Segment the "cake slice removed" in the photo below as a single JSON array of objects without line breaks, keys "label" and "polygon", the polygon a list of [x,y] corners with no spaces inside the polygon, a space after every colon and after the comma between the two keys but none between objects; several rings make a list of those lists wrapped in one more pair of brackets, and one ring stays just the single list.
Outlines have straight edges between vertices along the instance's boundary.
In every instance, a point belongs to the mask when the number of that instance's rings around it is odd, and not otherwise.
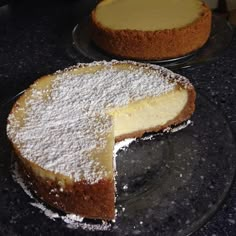
[{"label": "cake slice removed", "polygon": [[122,62],[112,61],[110,62],[96,62],[88,64],[81,64],[39,79],[24,92],[14,105],[8,118],[7,133],[17,155],[23,176],[31,188],[40,198],[50,205],[67,213],[72,213],[89,218],[111,220],[115,218],[115,197],[113,155],[114,142],[127,138],[140,137],[146,132],[159,131],[171,125],[176,125],[188,119],[193,113],[195,106],[195,90],[187,79],[162,67],[126,61]]}]

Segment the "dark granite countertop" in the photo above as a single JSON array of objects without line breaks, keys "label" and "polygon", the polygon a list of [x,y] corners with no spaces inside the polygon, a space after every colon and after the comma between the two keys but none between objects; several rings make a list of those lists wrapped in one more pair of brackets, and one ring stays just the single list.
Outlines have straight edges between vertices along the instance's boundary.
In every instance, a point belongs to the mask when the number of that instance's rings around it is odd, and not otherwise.
[{"label": "dark granite countertop", "polygon": [[[71,48],[71,31],[77,22],[90,12],[91,7],[96,4],[96,1],[89,0],[83,1],[61,1],[50,4],[45,2],[39,3],[32,1],[21,1],[21,4],[12,2],[11,4],[0,7],[0,105],[18,93],[26,88],[36,79],[41,76],[72,65],[78,62],[88,62],[88,60],[79,54],[75,54]],[[236,135],[236,46],[236,34],[234,33],[233,42],[227,50],[214,61],[197,67],[185,69],[179,69],[177,72],[188,77],[195,86],[197,91],[206,97],[219,108],[228,120],[232,129],[234,135]],[[221,236],[228,235],[232,236],[236,234],[236,184],[235,182],[227,198],[222,206],[206,225],[193,235],[199,236],[202,235],[217,235]],[[14,234],[14,227],[5,226],[4,219],[1,213],[4,202],[0,202],[0,235],[10,235]],[[11,205],[12,198],[5,194],[5,203]],[[0,187],[0,195],[5,190]],[[0,159],[0,169],[2,164]]]}]

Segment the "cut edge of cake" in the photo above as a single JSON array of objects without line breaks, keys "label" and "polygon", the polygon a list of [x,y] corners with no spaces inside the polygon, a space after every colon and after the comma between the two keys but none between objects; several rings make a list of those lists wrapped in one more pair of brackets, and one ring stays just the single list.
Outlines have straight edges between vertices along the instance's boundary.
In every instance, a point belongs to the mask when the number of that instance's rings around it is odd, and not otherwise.
[{"label": "cut edge of cake", "polygon": [[[50,171],[43,168],[22,156],[19,148],[9,136],[15,152],[18,157],[19,166],[22,171],[24,178],[35,194],[51,206],[69,213],[77,214],[84,217],[97,219],[112,220],[115,216],[115,209],[114,204],[115,200],[114,177],[114,168],[111,176],[100,180],[95,183],[89,185],[87,181],[76,181],[62,174]],[[126,138],[137,137],[141,137],[146,132],[155,132],[163,129],[171,125],[176,125],[188,119],[192,114],[195,108],[194,104],[196,95],[193,87],[186,78],[161,67],[154,65],[150,65],[128,61],[120,62],[116,61],[110,62],[97,62],[89,64],[80,64],[63,71],[59,71],[52,75],[42,77],[35,82],[16,102],[12,109],[10,115],[22,109],[19,103],[20,100],[24,100],[24,98],[37,83],[48,78],[54,78],[59,75],[65,73],[74,73],[81,68],[87,68],[95,66],[104,66],[111,67],[115,65],[129,64],[133,66],[143,67],[145,69],[160,70],[163,77],[170,76],[169,80],[177,83],[179,89],[183,89],[187,91],[188,96],[188,100],[181,113],[173,120],[169,120],[166,124],[157,126],[152,128],[114,137],[112,132],[107,138],[107,147],[111,160],[113,157],[112,152],[114,144],[114,140],[119,141]],[[12,123],[8,123],[8,130],[9,132],[9,127]]]}]

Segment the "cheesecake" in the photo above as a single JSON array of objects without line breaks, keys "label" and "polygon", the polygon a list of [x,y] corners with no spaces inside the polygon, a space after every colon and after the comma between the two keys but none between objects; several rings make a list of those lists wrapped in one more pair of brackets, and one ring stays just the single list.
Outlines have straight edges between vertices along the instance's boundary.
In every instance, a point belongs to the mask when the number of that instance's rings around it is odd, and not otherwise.
[{"label": "cheesecake", "polygon": [[142,60],[160,60],[180,57],[195,51],[203,46],[209,37],[211,28],[211,11],[207,5],[201,0],[167,0],[169,1],[160,0],[102,0],[91,13],[91,37],[94,43],[100,48],[107,53],[122,58]]},{"label": "cheesecake", "polygon": [[76,214],[87,218],[109,220],[115,219],[115,185],[113,159],[113,149],[115,142],[128,138],[140,137],[147,132],[155,132],[180,123],[188,119],[195,110],[195,90],[191,83],[184,77],[174,73],[162,67],[128,61],[115,61],[107,62],[103,61],[84,64],[79,64],[70,68],[40,78],[33,83],[15,103],[8,117],[7,134],[15,152],[23,176],[26,182],[38,197],[53,207],[68,213]]}]

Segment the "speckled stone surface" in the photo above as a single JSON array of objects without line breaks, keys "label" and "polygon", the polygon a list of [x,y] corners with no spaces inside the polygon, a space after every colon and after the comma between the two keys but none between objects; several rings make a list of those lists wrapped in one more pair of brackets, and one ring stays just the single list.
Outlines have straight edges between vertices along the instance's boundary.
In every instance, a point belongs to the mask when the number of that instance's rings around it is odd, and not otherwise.
[{"label": "speckled stone surface", "polygon": [[[38,77],[72,65],[79,61],[87,63],[87,59],[75,53],[71,47],[71,32],[75,24],[88,13],[96,1],[79,1],[62,1],[49,5],[45,2],[40,4],[35,2],[30,4],[26,1],[22,1],[21,5],[14,3],[8,6],[0,7],[0,106],[19,92],[25,89]],[[236,34],[234,34],[234,38],[230,47],[215,61],[198,67],[178,70],[177,72],[188,77],[195,86],[197,91],[217,106],[228,120],[232,129],[234,136],[236,136],[236,44]],[[0,235],[20,235],[24,234],[24,227],[27,232],[32,232],[32,235],[41,235],[40,229],[36,227],[32,228],[30,223],[36,220],[31,217],[28,220],[29,224],[15,229],[9,225],[14,226],[14,222],[20,222],[20,218],[12,214],[16,205],[22,210],[22,214],[28,215],[28,211],[31,211],[42,225],[47,223],[43,221],[43,213],[38,214],[36,209],[32,207],[25,209],[21,199],[27,203],[27,198],[22,190],[21,192],[15,182],[11,184],[16,187],[9,188],[8,182],[10,175],[0,157],[0,193],[1,197],[0,208]],[[227,198],[222,206],[206,225],[193,235],[195,236],[210,235],[214,236],[236,235],[236,184],[235,182]],[[52,222],[47,235],[53,235],[57,232],[63,233],[62,226],[58,226],[56,222]],[[1,155],[4,155],[4,149],[0,146]],[[66,233],[76,234],[71,229]],[[3,129],[5,124],[1,124],[1,129]]]}]

